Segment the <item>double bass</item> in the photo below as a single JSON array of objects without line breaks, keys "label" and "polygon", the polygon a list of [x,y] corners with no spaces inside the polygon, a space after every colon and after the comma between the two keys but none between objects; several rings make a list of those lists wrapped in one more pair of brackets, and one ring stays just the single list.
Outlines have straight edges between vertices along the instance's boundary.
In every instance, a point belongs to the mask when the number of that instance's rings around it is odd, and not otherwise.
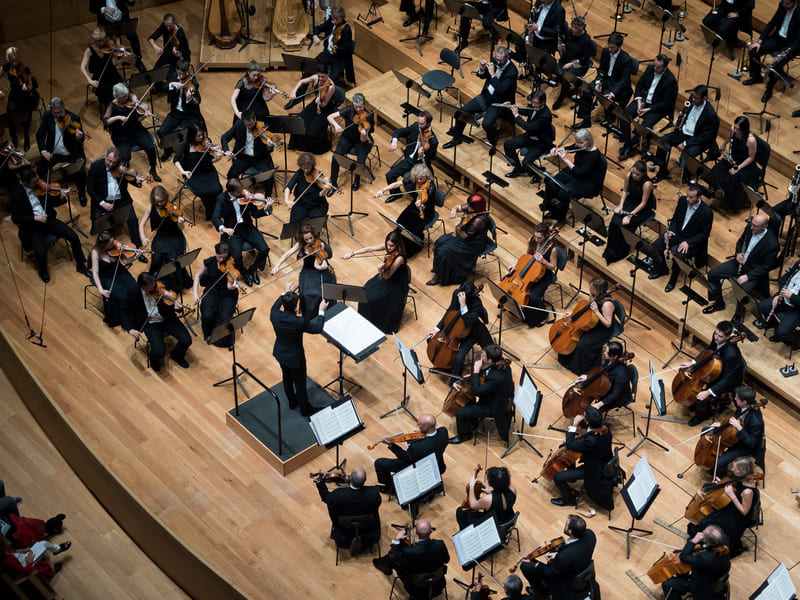
[{"label": "double bass", "polygon": [[565,418],[572,418],[583,413],[585,408],[607,395],[611,388],[611,382],[607,374],[610,370],[618,364],[627,362],[634,358],[634,352],[624,352],[621,356],[609,362],[605,366],[593,368],[588,374],[586,381],[581,381],[571,386],[564,394],[562,401],[562,413]]},{"label": "double bass", "polygon": [[[590,309],[590,300],[582,300],[577,304],[574,312],[569,315],[557,320],[552,324],[548,336],[552,349],[558,354],[571,354],[575,349],[582,334],[596,326],[598,322],[598,316]],[[595,298],[596,306],[601,307],[606,298],[616,291],[616,285],[611,285],[607,291]]]},{"label": "double bass", "polygon": [[[684,406],[691,406],[695,402],[697,394],[702,391],[722,374],[722,362],[717,356],[717,352],[708,347],[698,355],[695,364],[689,367],[680,369],[674,378],[671,386],[674,401]],[[726,343],[735,344],[745,339],[746,335],[742,332],[731,337]]]},{"label": "double bass", "polygon": [[[543,277],[547,269],[542,263],[537,261],[533,254],[524,254],[518,260],[512,273],[502,278],[498,285],[512,297],[520,306],[527,305],[531,289],[535,283]],[[538,253],[543,256],[550,252],[552,246],[560,229],[555,227],[544,241]]]},{"label": "double bass", "polygon": [[239,42],[243,26],[236,0],[210,0],[207,18],[207,29],[212,39],[212,43],[221,49],[228,49],[232,48]]}]

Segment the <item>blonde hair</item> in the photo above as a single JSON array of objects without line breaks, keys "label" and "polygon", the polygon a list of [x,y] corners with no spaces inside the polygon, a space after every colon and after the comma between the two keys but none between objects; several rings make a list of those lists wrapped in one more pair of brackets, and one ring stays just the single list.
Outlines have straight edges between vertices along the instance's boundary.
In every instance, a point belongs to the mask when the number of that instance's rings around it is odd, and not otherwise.
[{"label": "blonde hair", "polygon": [[103,40],[107,37],[104,28],[100,27],[96,27],[91,34],[91,38],[93,42],[98,42]]},{"label": "blonde hair", "polygon": [[588,129],[581,129],[576,132],[575,137],[577,142],[587,143],[589,147],[594,146],[593,137],[591,133]]},{"label": "blonde hair", "polygon": [[412,178],[416,178],[417,176],[421,175],[425,176],[428,180],[432,179],[432,174],[429,168],[425,165],[420,163],[421,164],[415,164],[412,168],[410,174]]}]

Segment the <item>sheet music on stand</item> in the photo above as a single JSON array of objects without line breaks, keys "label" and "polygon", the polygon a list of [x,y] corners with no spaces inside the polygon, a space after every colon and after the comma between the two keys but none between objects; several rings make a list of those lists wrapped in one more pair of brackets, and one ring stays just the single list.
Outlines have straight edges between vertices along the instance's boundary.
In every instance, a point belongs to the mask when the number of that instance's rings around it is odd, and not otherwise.
[{"label": "sheet music on stand", "polygon": [[516,389],[513,401],[527,425],[535,427],[538,420],[539,410],[541,406],[542,394],[538,389],[533,379],[527,369],[527,367],[523,367],[520,377],[519,383]]},{"label": "sheet music on stand", "polygon": [[419,498],[440,485],[442,481],[435,453],[431,453],[423,458],[393,475],[393,482],[399,506],[405,506]]},{"label": "sheet music on stand", "polygon": [[651,394],[656,406],[659,415],[662,416],[666,415],[665,390],[663,380],[660,380],[656,374],[651,360],[649,360],[649,381]]},{"label": "sheet music on stand", "polygon": [[326,320],[324,325],[323,332],[326,336],[332,338],[344,351],[358,362],[376,350],[379,345],[388,338],[369,321],[352,308],[343,304],[339,303],[326,313]]},{"label": "sheet music on stand", "polygon": [[637,520],[641,520],[644,516],[653,501],[660,490],[658,483],[646,458],[643,456],[639,461],[634,469],[632,474],[622,491],[622,496],[632,516]]},{"label": "sheet music on stand", "polygon": [[398,337],[394,332],[393,336],[404,366],[415,380],[421,385],[425,383],[424,378],[424,374],[414,351],[406,346]]},{"label": "sheet music on stand", "polygon": [[472,568],[477,561],[501,545],[501,541],[497,524],[493,516],[476,525],[470,525],[459,532],[453,535],[452,539],[461,567],[465,569]]},{"label": "sheet music on stand", "polygon": [[357,429],[364,427],[352,397],[340,404],[329,406],[311,415],[309,424],[319,446],[326,446],[347,435]]},{"label": "sheet music on stand", "polygon": [[785,564],[781,563],[767,578],[761,585],[749,598],[749,600],[796,600],[797,596],[797,592]]}]

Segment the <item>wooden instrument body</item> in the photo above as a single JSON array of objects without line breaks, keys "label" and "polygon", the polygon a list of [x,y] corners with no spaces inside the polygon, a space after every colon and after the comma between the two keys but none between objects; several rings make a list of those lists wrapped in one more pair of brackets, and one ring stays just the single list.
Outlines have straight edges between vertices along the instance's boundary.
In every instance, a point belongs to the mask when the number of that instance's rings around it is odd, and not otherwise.
[{"label": "wooden instrument body", "polygon": [[705,389],[708,385],[719,377],[722,371],[722,362],[716,357],[711,349],[706,349],[698,356],[695,366],[679,370],[672,381],[672,392],[674,401],[684,406],[690,406],[695,402],[697,394]]},{"label": "wooden instrument body", "polygon": [[724,488],[730,481],[726,478],[723,482],[721,487],[708,492],[702,490],[698,491],[686,507],[684,517],[691,523],[698,525],[703,518],[716,511],[728,505],[731,501]]},{"label": "wooden instrument body", "polygon": [[[582,300],[577,305],[574,311],[569,315],[555,321],[551,326],[548,336],[551,347],[558,354],[569,354],[574,351],[580,338],[583,333],[592,329],[599,323],[599,317],[590,309],[590,300]],[[602,312],[603,302],[616,290],[616,285],[612,285],[607,291],[597,297],[594,301]]]},{"label": "wooden instrument body", "polygon": [[443,329],[431,337],[427,345],[427,356],[436,369],[447,370],[452,368],[462,340],[470,333],[471,328],[465,325],[458,309],[447,312],[444,319],[445,325]]},{"label": "wooden instrument body", "polygon": [[212,43],[221,49],[228,49],[232,48],[239,42],[243,25],[236,0],[210,0],[207,17],[207,30],[211,37]]},{"label": "wooden instrument body", "polygon": [[608,367],[596,367],[589,372],[587,381],[578,383],[570,387],[565,393],[562,399],[562,412],[564,417],[571,418],[583,413],[587,406],[603,398],[611,390],[611,381],[607,374]]},{"label": "wooden instrument body", "polygon": [[550,481],[552,481],[556,473],[563,471],[575,464],[581,456],[580,452],[568,449],[564,444],[552,450],[545,461],[540,476]]},{"label": "wooden instrument body", "polygon": [[[478,500],[484,492],[484,483],[476,478],[482,469],[482,465],[478,464],[474,473],[476,480],[474,484],[474,495]],[[461,505],[462,510],[471,510],[469,501],[470,495],[470,482],[467,482],[466,487],[466,496]]]},{"label": "wooden instrument body", "polygon": [[713,431],[700,436],[696,445],[694,457],[694,461],[696,465],[707,469],[712,469],[717,461],[718,457],[738,441],[737,430],[731,425],[727,423],[716,431]]},{"label": "wooden instrument body", "polygon": [[655,584],[659,584],[673,576],[686,574],[691,572],[691,566],[681,561],[678,550],[670,553],[664,553],[651,567],[646,573]]},{"label": "wooden instrument body", "polygon": [[272,24],[273,33],[282,47],[288,50],[296,50],[300,49],[309,31],[308,17],[302,0],[276,0]]},{"label": "wooden instrument body", "polygon": [[542,264],[536,261],[532,254],[525,254],[519,258],[512,274],[502,279],[499,283],[499,287],[505,291],[520,305],[529,304],[528,300],[531,289],[536,281],[544,275],[545,268]]},{"label": "wooden instrument body", "polygon": [[472,392],[471,387],[471,377],[467,377],[460,382],[454,384],[450,389],[445,399],[443,406],[442,411],[455,418],[457,410],[469,404],[475,400],[475,396]]}]

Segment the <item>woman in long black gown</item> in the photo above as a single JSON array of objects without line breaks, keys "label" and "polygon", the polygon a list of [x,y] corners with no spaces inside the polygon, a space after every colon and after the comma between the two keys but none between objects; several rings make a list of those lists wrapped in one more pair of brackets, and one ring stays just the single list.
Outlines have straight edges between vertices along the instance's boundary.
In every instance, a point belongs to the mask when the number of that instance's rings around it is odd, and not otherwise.
[{"label": "woman in long black gown", "polygon": [[138,255],[128,256],[123,255],[113,256],[109,253],[115,248],[116,240],[108,231],[99,234],[91,253],[90,259],[94,284],[104,300],[103,303],[105,316],[104,320],[109,326],[113,327],[120,324],[120,316],[126,308],[129,298],[139,290],[136,281],[126,268],[136,259]]},{"label": "woman in long black gown", "polygon": [[223,157],[222,151],[202,150],[201,145],[206,136],[206,131],[190,125],[187,129],[186,142],[180,146],[173,161],[178,170],[187,181],[187,187],[201,199],[205,209],[205,221],[211,221],[217,198],[223,192],[218,173],[214,165]]},{"label": "woman in long black gown", "polygon": [[9,131],[12,143],[17,147],[17,126],[19,125],[23,132],[24,151],[27,152],[30,148],[30,130],[33,111],[38,107],[40,100],[37,79],[31,75],[29,67],[20,61],[16,47],[9,47],[5,54],[6,62],[0,68],[0,76],[7,75],[10,86],[7,104],[8,121]]},{"label": "woman in long black gown", "polygon": [[92,33],[90,45],[85,49],[80,68],[89,85],[93,88],[102,108],[108,105],[113,99],[113,86],[124,81],[117,68],[123,58],[115,56],[114,52],[106,53],[102,50],[105,44],[114,45],[107,37],[103,28],[97,27]]},{"label": "woman in long black gown", "polygon": [[452,235],[446,234],[439,237],[434,244],[433,277],[426,285],[450,285],[463,282],[469,278],[479,255],[486,248],[490,226],[489,216],[486,212],[486,200],[481,194],[472,194],[464,205],[454,207],[449,217],[456,218],[458,212],[463,212],[464,216]]},{"label": "woman in long black gown", "polygon": [[368,302],[359,304],[358,312],[386,334],[398,332],[403,315],[409,288],[410,271],[406,261],[403,238],[397,229],[386,236],[384,244],[361,248],[355,251],[345,254],[343,258],[347,260],[360,255],[383,252],[385,256],[376,275],[366,282],[365,286]]},{"label": "woman in long black gown", "polygon": [[268,104],[276,95],[266,84],[266,78],[263,77],[261,64],[253,60],[248,64],[246,74],[237,83],[231,97],[231,105],[236,119],[241,119],[243,112],[249,109],[253,110],[258,120],[262,120],[270,114]]},{"label": "woman in long black gown", "polygon": [[656,199],[652,182],[647,175],[647,167],[644,161],[638,160],[632,167],[626,176],[619,203],[615,208],[608,229],[608,235],[607,244],[603,256],[608,264],[624,259],[629,255],[630,248],[621,231],[623,227],[630,231],[635,231],[640,224],[652,216],[656,207]]},{"label": "woman in long black gown", "polygon": [[[161,211],[166,211],[166,206],[169,201],[168,193],[163,186],[158,185],[151,190],[150,202],[139,222],[139,230],[143,246],[147,246],[151,241],[145,234],[145,224],[149,223],[152,235],[152,254],[149,271],[152,275],[157,275],[163,265],[173,260],[186,252],[187,243],[183,231],[185,221],[182,216],[162,216]],[[192,281],[186,269],[182,269],[161,279],[169,289],[176,290],[185,289],[191,287]]]},{"label": "woman in long black gown", "polygon": [[742,185],[752,185],[758,178],[759,167],[755,160],[758,146],[756,136],[750,132],[750,123],[748,117],[738,116],[731,128],[731,134],[722,147],[723,152],[728,151],[734,164],[723,158],[716,163],[712,170],[724,194],[723,204],[727,209],[735,211],[743,209],[746,204],[746,196]]},{"label": "woman in long black gown", "polygon": [[[555,244],[551,243],[546,247],[548,237],[553,233],[550,229],[549,223],[545,221],[536,225],[533,230],[533,234],[529,240],[526,254],[531,256],[533,260],[528,269],[532,268],[536,262],[544,267],[544,272],[538,280],[531,286],[524,303],[527,307],[522,308],[526,324],[530,327],[540,326],[549,314],[531,307],[545,308],[542,298],[545,292],[555,279],[555,273],[558,267],[557,262],[557,253]],[[514,275],[523,276],[515,272],[517,265],[509,265],[506,278]]]},{"label": "woman in long black gown", "polygon": [[[595,326],[582,334],[577,343],[575,350],[568,354],[558,354],[558,362],[577,375],[587,373],[593,368],[600,365],[603,357],[602,348],[611,336],[614,319],[614,302],[605,294],[608,290],[608,282],[604,279],[599,277],[592,280],[589,287],[588,309],[596,315],[598,320]],[[602,295],[603,299],[598,301]]]},{"label": "woman in long black gown", "polygon": [[[420,163],[412,167],[409,178],[400,180],[378,190],[375,197],[382,197],[385,193],[402,187],[411,194],[411,201],[397,218],[397,222],[422,241],[424,234],[424,227],[434,217],[436,204],[435,199],[437,190],[433,180],[433,175],[428,167]],[[405,242],[407,257],[409,259],[422,249],[423,245],[409,240]],[[387,197],[385,202],[389,203],[395,200],[403,192],[398,192]]]}]

